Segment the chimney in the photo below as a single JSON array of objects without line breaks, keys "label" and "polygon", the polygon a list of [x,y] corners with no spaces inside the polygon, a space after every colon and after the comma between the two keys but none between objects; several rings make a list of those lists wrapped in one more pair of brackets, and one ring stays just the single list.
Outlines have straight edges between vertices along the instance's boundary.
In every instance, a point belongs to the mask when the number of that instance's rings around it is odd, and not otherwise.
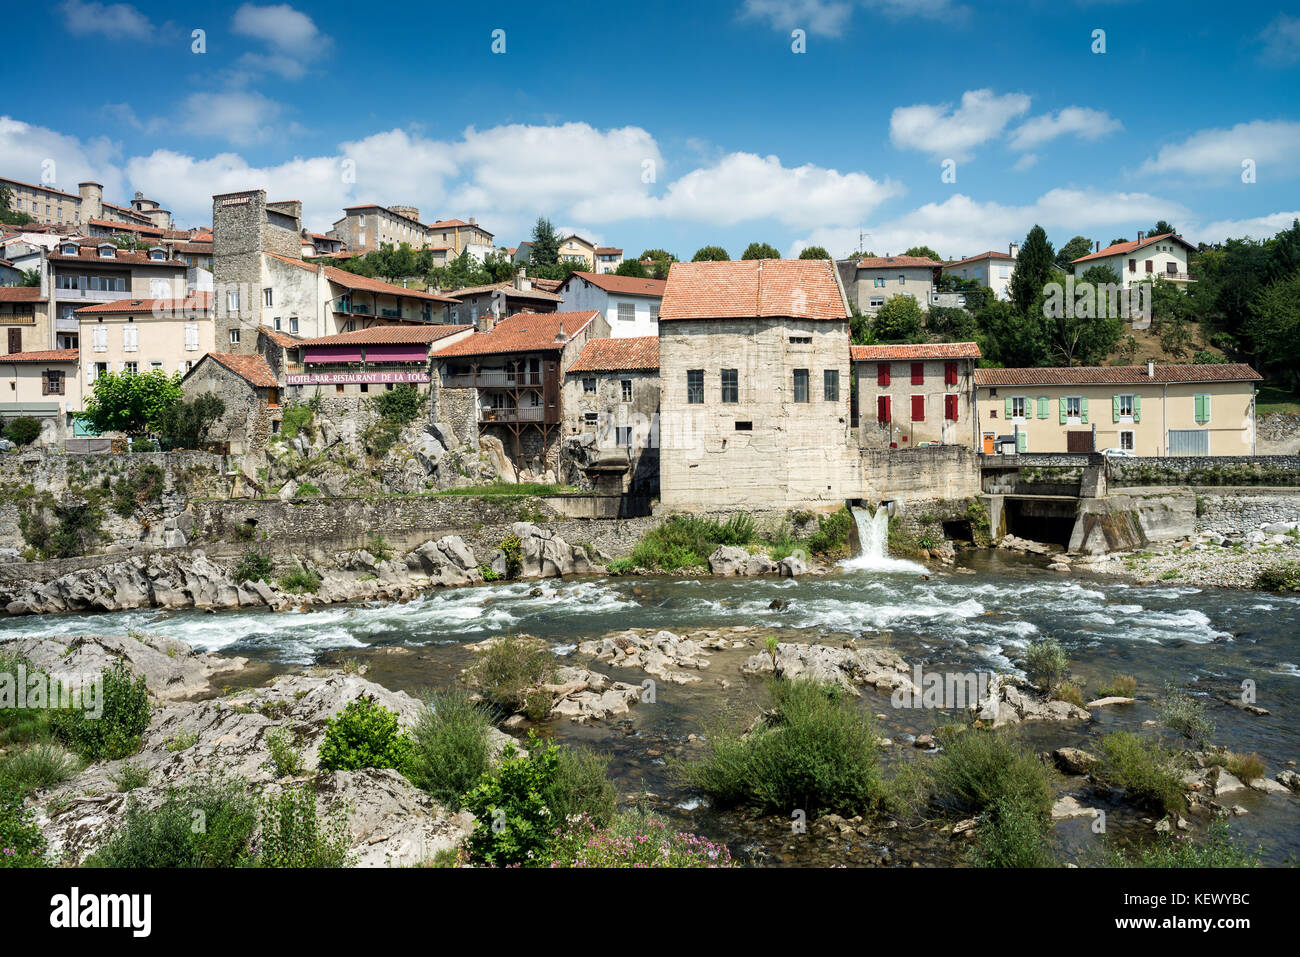
[{"label": "chimney", "polygon": [[516,274],[514,281],[514,287],[520,291],[530,291],[532,288],[531,280],[526,276],[526,268],[521,266]]},{"label": "chimney", "polygon": [[1137,242],[1140,243],[1143,241],[1144,235],[1143,231],[1139,230],[1137,233]]},{"label": "chimney", "polygon": [[1095,251],[1100,253],[1101,249],[1101,245],[1099,240],[1097,241],[1096,242],[1096,247]]},{"label": "chimney", "polygon": [[1009,244],[1009,254],[1013,259],[1018,258],[1018,243],[1013,242]]},{"label": "chimney", "polygon": [[1147,373],[1149,378],[1154,379],[1154,373],[1155,365],[1154,360],[1149,359],[1147,365]]},{"label": "chimney", "polygon": [[476,225],[476,218],[472,216],[470,217],[469,218],[469,224],[472,225]]}]

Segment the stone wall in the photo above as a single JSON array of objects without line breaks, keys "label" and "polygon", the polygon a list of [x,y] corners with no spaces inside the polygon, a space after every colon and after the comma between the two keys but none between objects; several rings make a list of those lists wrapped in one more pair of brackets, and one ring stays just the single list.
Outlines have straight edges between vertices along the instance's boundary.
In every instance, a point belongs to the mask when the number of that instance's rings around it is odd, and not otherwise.
[{"label": "stone wall", "polygon": [[1197,532],[1215,532],[1225,535],[1242,535],[1265,524],[1300,520],[1300,490],[1274,490],[1245,487],[1217,489],[1213,492],[1200,491],[1196,495],[1196,516],[1195,523]]},{"label": "stone wall", "polygon": [[902,501],[917,499],[964,499],[980,494],[980,472],[974,451],[968,447],[953,445],[891,450],[862,450],[861,455],[861,497],[870,502],[887,500]]},{"label": "stone wall", "polygon": [[1109,483],[1112,487],[1166,485],[1213,486],[1236,485],[1300,486],[1300,454],[1265,456],[1179,456],[1147,457],[1131,459],[1111,458],[1108,463]]}]

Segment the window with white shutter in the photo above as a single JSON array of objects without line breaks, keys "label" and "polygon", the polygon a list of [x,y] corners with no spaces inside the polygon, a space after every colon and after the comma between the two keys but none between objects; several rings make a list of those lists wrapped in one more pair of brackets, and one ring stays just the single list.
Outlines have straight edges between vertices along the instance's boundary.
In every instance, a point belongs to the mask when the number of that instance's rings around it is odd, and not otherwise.
[{"label": "window with white shutter", "polygon": [[185,351],[197,351],[199,344],[199,332],[197,323],[187,323],[185,326]]},{"label": "window with white shutter", "polygon": [[132,324],[127,324],[123,326],[123,350],[133,352],[138,350],[138,328]]},{"label": "window with white shutter", "polygon": [[102,325],[96,325],[93,329],[93,351],[98,352],[106,352],[108,347],[107,327]]}]

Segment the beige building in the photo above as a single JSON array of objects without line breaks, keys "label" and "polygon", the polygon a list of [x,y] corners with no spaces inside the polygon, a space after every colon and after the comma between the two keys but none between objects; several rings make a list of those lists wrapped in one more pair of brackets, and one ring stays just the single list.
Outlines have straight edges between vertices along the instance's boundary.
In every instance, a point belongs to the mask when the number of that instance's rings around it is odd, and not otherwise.
[{"label": "beige building", "polygon": [[50,342],[49,299],[39,286],[6,286],[0,288],[0,346],[7,354],[48,350]]},{"label": "beige building", "polygon": [[297,364],[286,364],[282,378],[289,399],[305,401],[313,395],[365,395],[393,389],[398,384],[410,385],[423,394],[430,392],[431,376],[430,354],[472,336],[474,328],[468,325],[424,324],[376,326],[366,329],[296,342]]},{"label": "beige building", "polygon": [[77,373],[77,350],[43,350],[0,356],[0,425],[11,418],[32,417],[42,422],[42,436],[38,444],[55,444],[71,432],[71,413],[81,409],[82,390]]},{"label": "beige building", "polygon": [[13,211],[23,213],[41,223],[64,226],[86,226],[93,220],[107,220],[149,227],[158,225],[148,211],[132,209],[103,201],[103,185],[90,181],[79,184],[78,193],[72,194],[51,186],[41,185],[0,177],[0,185],[8,187],[11,193],[10,207]]},{"label": "beige building", "polygon": [[1182,455],[1251,455],[1255,453],[1255,388],[1261,376],[1247,364],[1159,365],[1151,363],[1145,366],[981,369],[975,371],[980,449],[992,453],[1007,436],[1023,452],[1075,452],[1119,450],[1141,456]]},{"label": "beige building", "polygon": [[923,310],[928,311],[942,264],[926,257],[906,256],[882,256],[838,263],[840,276],[851,300],[863,315],[874,315],[892,297],[900,295],[912,296]]},{"label": "beige building", "polygon": [[1135,283],[1150,281],[1158,277],[1184,286],[1195,280],[1188,272],[1188,253],[1196,251],[1197,247],[1172,233],[1146,237],[1139,231],[1136,241],[1113,244],[1105,249],[1100,249],[1083,257],[1073,260],[1071,264],[1077,276],[1095,266],[1106,266],[1120,276],[1123,289]]},{"label": "beige building", "polygon": [[575,234],[562,239],[558,246],[558,262],[580,262],[585,263],[588,270],[594,271],[597,247],[592,243]]},{"label": "beige building", "polygon": [[969,342],[910,345],[851,346],[860,447],[904,449],[927,445],[975,445],[975,365],[981,354],[977,343]]},{"label": "beige building", "polygon": [[660,488],[662,505],[673,510],[837,505],[856,494],[859,452],[851,438],[850,393],[849,304],[832,262],[825,260],[758,260],[733,262],[674,263],[670,270],[659,316],[661,395],[660,442]]},{"label": "beige building", "polygon": [[985,287],[990,288],[998,299],[1005,301],[1009,300],[1009,283],[1018,253],[1018,244],[1011,243],[1008,252],[988,251],[949,263],[942,268],[942,274],[956,278],[974,281]]},{"label": "beige building", "polygon": [[602,274],[614,274],[623,262],[623,249],[614,247],[598,247],[594,250],[596,265],[595,272]]},{"label": "beige building", "polygon": [[83,362],[82,376],[88,388],[105,372],[143,374],[155,369],[170,373],[186,373],[207,353],[215,350],[215,333],[210,293],[199,293],[183,300],[167,299],[125,300],[111,303],[87,305],[76,310],[80,326],[81,351]]},{"label": "beige building", "polygon": [[346,243],[349,250],[359,253],[375,250],[386,243],[396,246],[405,243],[417,249],[429,246],[426,227],[419,221],[419,210],[411,207],[384,207],[377,204],[358,204],[344,209],[344,216],[335,222],[329,234]]}]

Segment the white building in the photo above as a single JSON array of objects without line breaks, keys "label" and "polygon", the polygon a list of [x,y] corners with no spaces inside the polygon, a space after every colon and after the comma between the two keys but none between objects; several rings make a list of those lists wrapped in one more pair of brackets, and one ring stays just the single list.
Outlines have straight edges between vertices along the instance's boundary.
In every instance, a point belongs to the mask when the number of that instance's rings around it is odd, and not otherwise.
[{"label": "white building", "polygon": [[944,275],[976,281],[981,285],[992,289],[997,298],[1004,301],[1009,301],[1009,283],[1018,253],[1018,244],[1011,243],[1008,252],[988,251],[950,263],[944,266],[942,271]]},{"label": "white building", "polygon": [[1157,277],[1185,286],[1195,280],[1188,272],[1188,254],[1198,248],[1172,232],[1146,238],[1140,231],[1136,241],[1118,243],[1071,261],[1076,275],[1080,275],[1088,269],[1098,265],[1110,267],[1121,278],[1122,288],[1129,288],[1132,284],[1150,281]]},{"label": "white building", "polygon": [[592,309],[599,311],[608,323],[611,338],[657,336],[659,332],[659,309],[667,281],[587,272],[575,272],[561,285],[559,292],[564,298],[563,310],[580,311]]}]

